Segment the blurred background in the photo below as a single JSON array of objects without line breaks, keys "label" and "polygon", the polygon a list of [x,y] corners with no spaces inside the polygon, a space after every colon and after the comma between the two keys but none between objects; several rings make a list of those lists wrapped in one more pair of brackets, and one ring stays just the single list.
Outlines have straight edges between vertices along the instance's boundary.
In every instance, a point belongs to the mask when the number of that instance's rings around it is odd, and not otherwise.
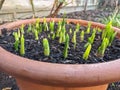
[{"label": "blurred background", "polygon": [[[57,7],[61,8],[58,10],[58,14],[66,12],[65,13],[75,12],[78,11],[87,10],[104,9],[114,10],[116,6],[117,7],[120,3],[120,0],[0,0],[0,23],[2,23],[4,21],[13,21],[18,19],[22,19],[29,18],[33,16],[34,13],[36,17],[38,17],[49,16],[52,9],[53,8],[53,11],[55,11]],[[59,6],[60,3],[63,3],[60,7]],[[54,9],[53,6],[54,6],[55,6]]]}]

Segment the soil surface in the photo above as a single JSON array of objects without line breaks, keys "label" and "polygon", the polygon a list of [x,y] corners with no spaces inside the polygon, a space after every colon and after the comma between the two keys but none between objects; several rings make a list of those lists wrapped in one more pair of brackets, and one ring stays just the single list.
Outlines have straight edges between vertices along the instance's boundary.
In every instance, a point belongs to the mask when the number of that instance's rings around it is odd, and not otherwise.
[{"label": "soil surface", "polygon": [[[107,16],[111,15],[111,12],[102,11],[98,10],[93,11],[91,10],[90,10],[86,12],[77,12],[68,14],[67,17],[70,18],[82,19],[96,21],[96,22],[100,22],[102,17],[104,16],[108,17]],[[79,57],[75,58],[75,61],[70,61],[74,58],[70,58],[75,54],[71,52],[69,54],[69,58],[68,58],[65,60],[63,59],[62,52],[61,52],[63,49],[64,44],[59,45],[61,46],[58,45],[58,47],[54,47],[56,46],[56,42],[58,41],[57,38],[55,42],[54,43],[51,39],[52,44],[53,42],[55,46],[49,46],[51,47],[55,49],[55,48],[58,49],[56,48],[61,47],[59,51],[57,51],[57,52],[62,53],[51,57],[43,57],[40,59],[40,57],[34,58],[38,60],[42,60],[49,62],[47,61],[51,62],[51,61],[55,63],[57,62],[58,63],[85,63],[83,59],[82,60],[81,58],[82,62],[78,60],[82,57]],[[13,90],[18,90],[18,88],[15,81],[13,77],[9,76],[5,75],[7,74],[1,73],[0,74],[0,90],[5,87],[11,87],[12,89]],[[116,51],[116,54],[120,53],[120,43],[116,38],[113,43],[115,43],[112,46],[107,49],[109,51],[106,51],[106,56],[107,54],[111,54],[114,52],[115,53]],[[114,84],[111,84],[108,89],[109,90],[120,90],[119,82],[118,82]],[[102,58],[103,59],[99,58],[100,63],[101,62],[106,62],[104,61],[108,60],[108,58],[111,60],[115,58],[119,58],[120,58],[120,55],[119,55],[115,56],[114,57],[114,58],[109,56]],[[82,48],[78,46],[82,46],[78,44],[76,47],[77,48],[74,52],[79,52],[80,49],[77,49],[79,48]],[[37,54],[39,54],[39,53],[35,53],[34,55],[30,55],[30,58],[34,59],[32,58],[36,57]],[[90,54],[89,60],[86,62],[91,64],[90,59],[91,57],[91,61],[93,59]],[[57,56],[61,56],[61,60],[60,58],[61,61],[55,61],[58,59],[55,59],[59,57]],[[37,44],[39,43],[40,45],[40,42],[33,41],[32,43],[37,43]],[[97,63],[95,62],[99,62],[94,59],[94,61],[91,63]],[[54,53],[53,51],[51,55],[54,55],[55,52],[56,54],[56,50]],[[83,45],[84,44],[87,42],[87,38],[84,43],[83,41]],[[34,45],[34,44],[30,44],[33,45],[34,47],[38,47]],[[36,49],[33,49],[35,50],[32,50],[34,53]],[[97,56],[93,55],[94,57],[95,58],[97,58],[96,57]],[[59,17],[63,16],[61,15],[59,16],[57,17]],[[30,42],[28,41],[27,43],[29,44]],[[70,47],[73,47],[73,44],[71,44],[72,46]],[[116,50],[113,48],[117,48]],[[94,49],[93,51],[92,55],[94,52]],[[13,52],[17,54],[19,53]],[[40,53],[42,54],[44,53],[42,52]],[[87,37],[90,36],[89,34]],[[98,38],[97,36],[96,41]],[[41,49],[43,50],[42,46]],[[85,51],[85,49],[82,50]],[[78,40],[77,42],[79,42]],[[96,45],[95,43],[94,45]],[[30,47],[29,49],[31,49]],[[73,50],[75,49],[71,49]],[[76,51],[76,50],[78,50],[78,51]],[[76,53],[78,54],[80,53]],[[27,55],[29,55],[28,53]],[[115,54],[113,54],[114,56]],[[26,55],[25,57],[27,57]],[[82,53],[83,55],[83,52]]]},{"label": "soil surface", "polygon": [[[70,38],[68,53],[68,57],[66,58],[64,58],[63,51],[64,53],[65,43],[59,43],[59,38],[57,37],[54,38],[56,39],[52,39],[52,35],[53,37],[52,33],[49,39],[48,35],[50,35],[50,28],[48,31],[44,31],[43,32],[44,28],[40,34],[39,32],[39,40],[35,40],[35,38],[34,31],[28,32],[28,25],[25,26],[24,29],[25,48],[25,53],[24,57],[35,60],[39,61],[55,63],[70,64],[85,64],[102,62],[106,62],[112,60],[114,60],[120,58],[120,54],[119,56],[120,50],[120,40],[116,38],[115,39],[112,43],[112,45],[107,48],[105,52],[104,57],[98,57],[96,54],[98,49],[101,44],[102,40],[101,38],[102,34],[102,32],[100,32],[96,31],[96,34],[95,39],[92,45],[92,47],[88,60],[84,60],[83,57],[83,55],[86,49],[84,46],[87,44],[88,40],[88,38],[92,36],[93,29],[91,27],[91,31],[90,34],[89,34],[86,33],[87,29],[88,28],[80,26],[80,30],[77,32],[76,33],[76,45],[73,42],[72,44],[73,34],[76,29],[76,25],[72,24],[66,24],[66,33],[68,33]],[[10,31],[12,32],[5,32],[8,30],[4,29],[3,29],[1,33],[3,34],[0,37],[0,46],[1,46],[5,49],[15,54],[20,55],[20,49],[17,52],[14,47],[14,43],[15,41],[13,33],[15,32],[19,32],[17,31],[21,29],[15,30]],[[45,56],[44,54],[43,43],[43,39],[46,38],[47,38],[50,46],[50,56]],[[81,31],[84,31],[85,33],[84,37],[84,41],[80,41],[80,35]],[[54,32],[57,33],[58,27],[57,23],[56,23]],[[70,33],[70,29],[72,29],[71,35]],[[73,46],[75,45],[75,47]],[[19,49],[20,47],[19,45]],[[42,25],[43,27],[43,24]],[[49,24],[48,25],[49,27]]]}]

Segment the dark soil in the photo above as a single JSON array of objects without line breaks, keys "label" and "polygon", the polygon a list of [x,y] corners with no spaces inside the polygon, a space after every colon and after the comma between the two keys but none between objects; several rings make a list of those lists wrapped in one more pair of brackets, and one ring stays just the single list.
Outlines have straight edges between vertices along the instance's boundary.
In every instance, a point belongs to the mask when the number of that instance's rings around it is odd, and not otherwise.
[{"label": "dark soil", "polygon": [[[119,52],[120,54],[120,41],[117,39],[115,39],[111,47],[107,48],[104,58],[97,58],[95,54],[98,44],[100,44],[100,42],[94,43],[93,48],[91,49],[93,49],[89,57],[89,60],[86,61],[82,59],[83,52],[86,50],[83,47],[84,45],[87,41],[88,36],[90,36],[91,35],[86,35],[86,38],[84,42],[82,43],[77,43],[76,49],[74,51],[72,42],[70,45],[71,49],[69,50],[69,54],[67,59],[65,60],[63,57],[62,53],[64,46],[64,44],[59,44],[58,46],[58,39],[55,39],[55,41],[51,40],[49,40],[51,49],[51,53],[50,57],[45,57],[43,54],[42,42],[40,40],[39,42],[34,40],[34,36],[30,36],[32,37],[29,41],[27,34],[26,35],[27,39],[26,40],[26,45],[28,45],[26,49],[26,53],[25,57],[32,59],[41,60],[39,61],[43,60],[45,62],[62,63],[78,64],[79,63],[97,63],[98,61],[101,62],[106,62],[108,60],[113,60],[120,57]],[[81,18],[90,20],[99,22],[100,21],[102,17],[101,15],[106,16],[108,16],[112,13],[108,12],[104,12],[97,10],[99,11],[95,10],[97,11],[93,11],[81,12],[83,13],[79,12],[72,13],[67,15],[68,18]],[[4,36],[0,37],[0,42],[2,41],[1,47],[2,46],[10,50],[10,52],[12,52],[19,55],[19,53],[14,51],[13,49],[13,45],[12,45],[14,41],[12,34],[8,34],[4,35],[8,37],[4,38]],[[0,89],[6,87],[12,87],[13,89],[14,90],[18,90],[18,89],[15,83],[15,80],[12,78],[10,77],[9,79],[9,76],[5,76],[3,72],[2,74],[1,72],[0,79],[3,78],[4,82],[0,82]],[[119,85],[119,83],[114,83],[116,84],[111,84],[108,90],[120,90]],[[100,37],[96,37],[96,41],[98,41],[98,38]],[[77,56],[75,57],[73,59],[73,56]],[[6,77],[7,77],[7,81],[6,82]],[[71,26],[71,27],[73,26],[74,29],[74,25]],[[83,26],[82,31],[84,28]],[[40,39],[42,40],[41,36]],[[76,42],[79,42],[79,38],[78,41]],[[9,39],[6,38],[10,37],[9,38]],[[13,41],[12,42],[12,43],[9,42]],[[8,47],[12,46],[11,47],[11,48]],[[31,52],[31,53],[28,52],[32,51]],[[80,50],[81,52],[81,53],[79,52]],[[41,55],[42,57],[42,58],[40,57]],[[4,84],[5,81],[6,83]],[[60,17],[59,15],[58,17]],[[90,17],[92,18],[89,18]],[[10,35],[12,36],[9,36]],[[74,53],[75,52],[77,53]],[[31,54],[32,53],[34,54]]]},{"label": "dark soil", "polygon": [[[107,48],[105,53],[104,57],[97,57],[96,54],[98,48],[101,44],[101,33],[99,33],[97,32],[94,43],[93,43],[91,52],[90,53],[88,60],[85,60],[82,58],[86,48],[84,48],[84,45],[87,43],[88,39],[91,35],[91,33],[89,34],[85,34],[85,38],[83,42],[80,42],[80,35],[79,35],[82,30],[84,30],[86,33],[87,28],[81,26],[81,28],[78,33],[77,31],[77,36],[76,40],[77,40],[76,48],[74,50],[74,45],[71,41],[73,36],[73,34],[69,34],[69,37],[70,35],[70,43],[69,48],[70,46],[68,53],[68,57],[66,59],[63,57],[63,53],[65,45],[64,43],[59,44],[59,38],[55,38],[54,40],[50,38],[48,41],[49,41],[50,47],[50,56],[46,57],[44,54],[42,39],[48,36],[50,32],[48,31],[43,32],[39,34],[39,40],[35,40],[35,38],[34,33],[30,32],[30,33],[27,32],[28,28],[28,26],[25,26],[24,30],[25,30],[24,36],[25,38],[25,53],[24,57],[31,59],[33,59],[39,61],[55,63],[70,64],[80,64],[91,63],[106,62],[112,60],[114,60],[120,58],[120,56],[118,55],[120,52],[120,40],[116,39],[113,42],[111,46]],[[2,31],[2,35],[0,37],[0,46],[1,46],[7,50],[15,54],[19,55],[19,51],[15,51],[14,46],[14,41],[13,30],[10,32],[6,32],[6,29],[3,29]],[[74,32],[76,27],[76,25],[72,24],[66,24],[66,29],[68,33],[69,33],[70,27],[71,29],[72,27],[72,32]],[[55,32],[56,32],[58,25],[57,27],[57,23],[55,26]],[[91,31],[92,33],[92,30]],[[51,36],[52,38],[52,35]]]},{"label": "dark soil", "polygon": [[14,78],[13,77],[1,72],[0,75],[0,90],[2,90],[4,88],[11,88],[11,90],[19,90],[18,85],[17,87],[16,82]]}]

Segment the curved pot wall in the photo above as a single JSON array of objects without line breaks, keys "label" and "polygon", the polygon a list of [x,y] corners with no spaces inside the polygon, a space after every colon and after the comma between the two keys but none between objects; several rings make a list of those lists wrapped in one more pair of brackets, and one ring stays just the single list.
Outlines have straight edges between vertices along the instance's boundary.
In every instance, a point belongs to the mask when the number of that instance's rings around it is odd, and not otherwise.
[{"label": "curved pot wall", "polygon": [[[27,59],[13,54],[5,50],[1,47],[0,48],[0,57],[0,70],[16,77],[19,87],[20,85],[20,90],[33,90],[33,88],[36,90],[106,90],[107,86],[107,82],[108,83],[120,80],[120,70],[115,68],[120,68],[120,59],[114,61],[102,63],[94,64],[87,64],[81,65],[83,64],[76,65],[66,64],[68,65],[62,64],[55,64],[51,63],[41,62],[36,61]],[[23,24],[33,23],[37,20],[35,19],[30,19],[26,20],[23,20],[15,22],[0,26],[0,32],[2,28],[6,28],[9,30],[12,28],[16,28]],[[88,21],[83,20],[67,19],[67,23],[78,23],[84,26],[87,26],[88,22]],[[105,25],[98,23],[92,22],[92,27],[98,27],[102,29],[105,28]],[[53,20],[56,22],[63,19],[57,18],[48,18],[47,21],[48,22],[52,20]],[[120,29],[114,27],[112,28],[118,32],[117,37],[120,37]],[[41,17],[40,21],[42,22],[43,20]]]}]

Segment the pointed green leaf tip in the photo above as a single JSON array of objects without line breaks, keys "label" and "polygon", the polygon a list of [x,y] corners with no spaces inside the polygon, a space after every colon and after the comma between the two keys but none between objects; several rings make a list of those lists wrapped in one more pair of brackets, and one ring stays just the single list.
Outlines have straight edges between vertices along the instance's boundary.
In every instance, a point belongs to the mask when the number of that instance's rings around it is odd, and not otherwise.
[{"label": "pointed green leaf tip", "polygon": [[90,23],[89,21],[88,26],[86,33],[89,34],[90,33],[91,21]]},{"label": "pointed green leaf tip", "polygon": [[76,37],[76,31],[74,31],[72,39],[72,43],[74,43],[74,50],[76,47],[76,42],[77,44]]},{"label": "pointed green leaf tip", "polygon": [[53,20],[51,23],[50,21],[50,28],[52,34],[54,31],[54,24],[55,24]]},{"label": "pointed green leaf tip", "polygon": [[35,36],[35,40],[38,40],[39,38],[38,31],[36,29],[34,32]]},{"label": "pointed green leaf tip", "polygon": [[78,23],[77,22],[76,31],[77,32],[78,32],[80,28],[80,24]]},{"label": "pointed green leaf tip", "polygon": [[22,34],[24,34],[24,24],[22,24],[22,26],[20,28]]},{"label": "pointed green leaf tip", "polygon": [[16,51],[18,51],[19,43],[19,37],[17,32],[15,32],[13,33],[15,41],[14,43],[14,47]]},{"label": "pointed green leaf tip", "polygon": [[107,38],[109,41],[109,46],[110,46],[115,37],[117,33],[117,32],[114,31],[112,27],[112,21],[110,21],[106,26],[104,31],[102,33],[102,39]]},{"label": "pointed green leaf tip", "polygon": [[46,18],[44,16],[43,23],[44,31],[48,31],[49,30],[48,27],[48,23],[46,22]]},{"label": "pointed green leaf tip", "polygon": [[84,32],[83,29],[81,33],[80,31],[80,40],[81,42],[84,41]]},{"label": "pointed green leaf tip", "polygon": [[32,25],[30,24],[28,24],[28,28],[27,33],[31,32],[32,30]]},{"label": "pointed green leaf tip", "polygon": [[64,58],[67,58],[68,57],[68,53],[69,43],[69,35],[67,34],[65,42],[64,54]]},{"label": "pointed green leaf tip", "polygon": [[88,39],[88,42],[91,44],[93,44],[96,34],[96,31],[94,27],[92,34]]},{"label": "pointed green leaf tip", "polygon": [[47,56],[51,55],[50,54],[49,42],[48,42],[47,38],[44,38],[43,41],[44,55]]},{"label": "pointed green leaf tip", "polygon": [[38,19],[40,18],[36,19],[36,25],[35,26],[38,31],[39,31],[40,26],[39,22],[40,24],[40,19]]},{"label": "pointed green leaf tip", "polygon": [[91,44],[89,44],[86,50],[83,55],[83,59],[87,60],[89,56],[91,49],[92,45],[91,47]]},{"label": "pointed green leaf tip", "polygon": [[72,29],[70,27],[69,33],[72,34]]},{"label": "pointed green leaf tip", "polygon": [[108,38],[104,38],[101,45],[99,47],[97,52],[97,56],[103,57],[106,49],[109,44],[109,42]]}]

